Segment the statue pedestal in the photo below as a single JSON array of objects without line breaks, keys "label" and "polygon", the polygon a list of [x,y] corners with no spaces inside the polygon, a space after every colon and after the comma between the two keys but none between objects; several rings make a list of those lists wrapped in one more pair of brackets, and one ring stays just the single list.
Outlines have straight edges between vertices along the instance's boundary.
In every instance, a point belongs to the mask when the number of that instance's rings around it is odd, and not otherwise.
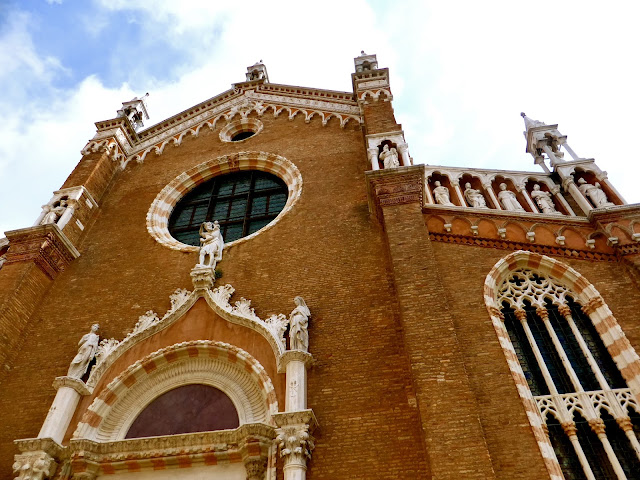
[{"label": "statue pedestal", "polygon": [[64,376],[55,378],[53,385],[57,390],[55,398],[39,433],[37,438],[50,438],[61,445],[64,436],[74,414],[80,399],[84,395],[88,395],[90,392],[82,380],[72,377]]},{"label": "statue pedestal", "polygon": [[190,274],[192,281],[195,290],[207,290],[212,288],[215,282],[215,271],[214,267],[202,265],[197,264],[192,270]]},{"label": "statue pedestal", "polygon": [[313,359],[312,355],[301,350],[291,350],[284,353],[281,358],[279,364],[279,371],[286,371],[286,388],[285,411],[288,412],[302,411],[307,409],[307,368],[311,363]]}]

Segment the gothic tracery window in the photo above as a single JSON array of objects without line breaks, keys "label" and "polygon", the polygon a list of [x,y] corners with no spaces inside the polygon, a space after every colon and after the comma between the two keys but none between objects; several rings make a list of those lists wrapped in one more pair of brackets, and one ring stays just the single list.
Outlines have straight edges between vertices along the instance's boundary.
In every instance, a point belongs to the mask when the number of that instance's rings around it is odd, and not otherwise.
[{"label": "gothic tracery window", "polygon": [[528,269],[518,269],[503,283],[498,292],[498,302],[502,307],[504,324],[528,385],[534,397],[561,468],[566,479],[640,479],[640,437],[637,426],[640,408],[583,307],[574,299],[575,295],[561,283],[552,278]]}]

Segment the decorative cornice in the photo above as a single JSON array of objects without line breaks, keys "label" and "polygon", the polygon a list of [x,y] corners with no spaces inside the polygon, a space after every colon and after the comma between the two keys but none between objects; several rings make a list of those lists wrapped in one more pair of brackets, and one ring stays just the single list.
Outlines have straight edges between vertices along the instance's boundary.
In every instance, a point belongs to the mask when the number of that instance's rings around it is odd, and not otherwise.
[{"label": "decorative cornice", "polygon": [[418,203],[421,207],[423,204],[424,188],[424,165],[417,165],[415,166],[405,166],[392,169],[367,171],[366,175],[370,212],[378,214],[378,209],[382,207],[412,203]]},{"label": "decorative cornice", "polygon": [[63,455],[65,448],[54,440],[50,438],[29,438],[27,439],[22,439],[14,440],[14,443],[20,452],[23,453],[41,451],[59,460]]},{"label": "decorative cornice", "polygon": [[618,262],[618,257],[614,254],[605,253],[589,250],[578,250],[569,248],[565,248],[558,245],[546,245],[531,243],[518,242],[507,240],[486,238],[462,235],[443,233],[429,233],[430,241],[468,245],[507,250],[523,250],[548,255],[559,256],[597,261]]},{"label": "decorative cornice", "polygon": [[[83,154],[103,148],[108,148],[113,159],[120,161],[123,169],[132,158],[141,163],[149,153],[162,154],[167,144],[172,143],[176,146],[180,145],[185,135],[190,134],[196,138],[203,127],[214,129],[219,121],[229,121],[239,114],[240,107],[250,102],[251,107],[242,111],[241,118],[245,118],[253,111],[260,117],[270,110],[276,118],[285,111],[291,121],[299,114],[303,114],[307,123],[316,115],[320,117],[325,127],[333,116],[338,119],[342,128],[351,120],[361,123],[360,111],[351,94],[266,84],[251,86],[248,90],[238,89],[231,90],[182,112],[147,130],[137,133],[128,132],[122,118],[97,123],[99,133],[82,149]],[[311,95],[317,98],[307,98]]]},{"label": "decorative cornice", "polygon": [[80,395],[85,396],[90,394],[91,392],[83,381],[79,379],[74,377],[64,376],[59,376],[61,377],[56,377],[53,383],[53,387],[57,390],[63,387],[70,388],[74,390]]},{"label": "decorative cornice", "polygon": [[171,307],[161,319],[154,311],[149,311],[140,316],[132,331],[121,341],[112,338],[102,340],[96,353],[96,364],[93,368],[87,383],[88,389],[92,391],[102,376],[114,361],[134,346],[177,321],[192,307],[199,298],[204,298],[206,302],[213,311],[222,318],[232,323],[250,328],[264,337],[269,343],[276,359],[280,364],[280,358],[285,352],[287,346],[283,335],[289,320],[284,314],[274,315],[263,321],[251,307],[251,301],[243,298],[230,305],[230,298],[236,290],[229,284],[212,289],[214,272],[209,271],[201,274],[209,280],[199,279],[211,286],[196,289],[192,292],[185,289],[178,289],[170,296],[171,302]]},{"label": "decorative cornice", "polygon": [[68,448],[70,455],[73,472],[91,472],[98,475],[130,471],[130,465],[135,464],[137,470],[153,470],[171,468],[183,468],[201,464],[209,465],[220,463],[259,463],[266,465],[270,448],[276,435],[274,427],[259,423],[245,424],[234,430],[226,430],[124,440],[112,442],[97,442],[83,439],[71,440]]},{"label": "decorative cornice", "polygon": [[53,279],[70,264],[72,260],[80,256],[78,251],[56,224],[46,224],[5,232],[11,245],[6,258],[6,264],[19,263],[31,261],[37,265],[49,278]]},{"label": "decorative cornice", "polygon": [[543,221],[546,223],[562,225],[570,225],[578,227],[584,227],[592,224],[586,217],[577,216],[555,215],[522,211],[517,212],[513,211],[489,209],[481,209],[464,206],[450,206],[435,204],[427,204],[423,206],[423,212],[439,215],[448,214],[459,216],[475,216],[485,218],[508,220]]}]

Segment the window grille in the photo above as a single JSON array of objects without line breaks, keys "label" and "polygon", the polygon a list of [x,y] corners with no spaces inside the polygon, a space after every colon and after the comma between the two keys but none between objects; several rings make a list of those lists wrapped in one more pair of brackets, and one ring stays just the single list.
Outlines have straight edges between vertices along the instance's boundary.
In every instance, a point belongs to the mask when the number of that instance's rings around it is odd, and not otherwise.
[{"label": "window grille", "polygon": [[173,237],[186,244],[199,246],[199,230],[202,223],[217,220],[220,225],[221,232],[226,243],[249,235],[259,230],[275,219],[285,206],[288,195],[288,188],[280,178],[262,171],[243,171],[216,177],[200,185],[188,193],[176,206],[170,217],[169,230]]},{"label": "window grille", "polygon": [[566,287],[554,279],[528,269],[515,270],[499,289],[498,303],[502,305],[505,327],[547,430],[557,458],[566,479],[640,480],[640,445],[638,434],[640,423],[640,408],[588,316]]}]

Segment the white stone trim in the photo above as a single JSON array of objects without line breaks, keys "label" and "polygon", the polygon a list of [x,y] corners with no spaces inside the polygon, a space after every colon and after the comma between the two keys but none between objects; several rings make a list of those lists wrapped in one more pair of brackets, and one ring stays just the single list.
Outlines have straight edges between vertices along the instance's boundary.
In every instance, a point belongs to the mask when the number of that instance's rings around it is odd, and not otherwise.
[{"label": "white stone trim", "polygon": [[169,232],[168,227],[169,218],[175,206],[187,193],[198,185],[218,175],[243,170],[259,170],[274,174],[279,177],[287,184],[289,191],[288,198],[284,208],[274,220],[260,230],[242,238],[226,244],[225,248],[247,241],[262,232],[273,227],[287,212],[291,210],[301,195],[303,182],[299,170],[292,162],[281,156],[264,152],[241,152],[236,154],[221,156],[198,165],[179,175],[163,188],[151,205],[146,218],[148,232],[159,243],[172,249],[185,252],[198,252],[198,247],[184,244],[173,238]]}]

